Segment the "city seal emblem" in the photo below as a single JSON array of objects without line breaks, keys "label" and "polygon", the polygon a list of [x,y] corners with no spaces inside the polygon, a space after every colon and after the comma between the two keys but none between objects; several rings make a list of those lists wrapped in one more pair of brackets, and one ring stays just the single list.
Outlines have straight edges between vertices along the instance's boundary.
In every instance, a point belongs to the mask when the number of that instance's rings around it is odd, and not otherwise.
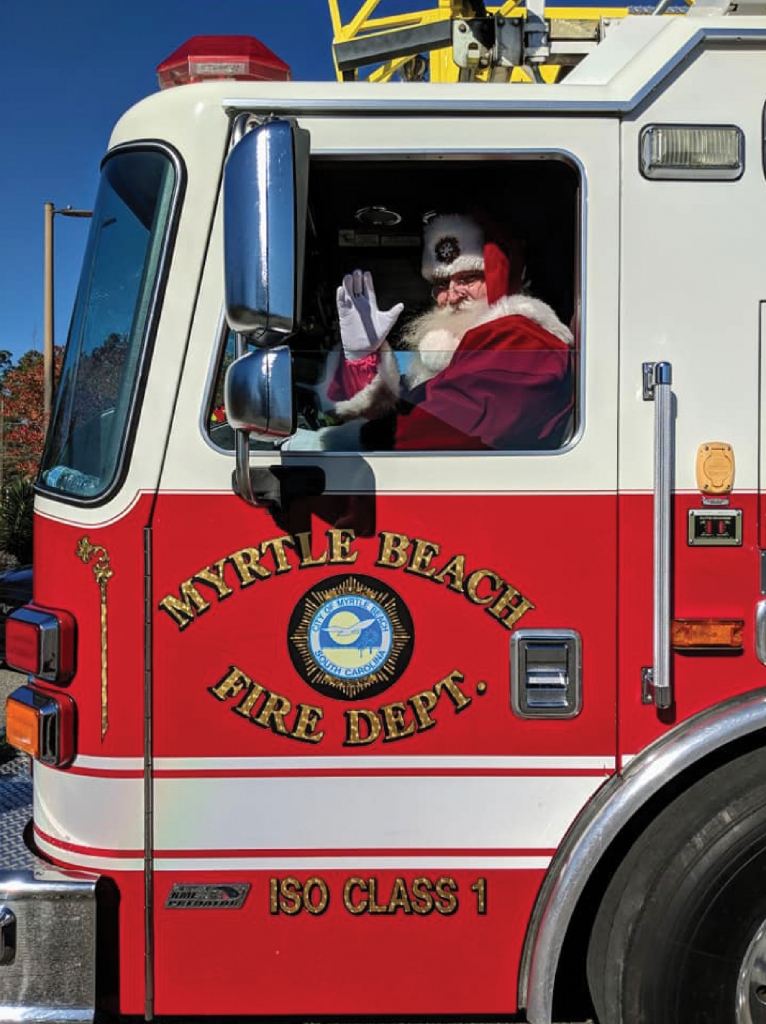
[{"label": "city seal emblem", "polygon": [[299,601],[290,619],[288,630],[288,646],[293,665],[306,683],[322,695],[342,700],[354,700],[378,694],[392,686],[407,667],[413,650],[414,630],[409,612],[401,598],[392,590],[371,577],[356,574],[329,578],[306,593]]}]

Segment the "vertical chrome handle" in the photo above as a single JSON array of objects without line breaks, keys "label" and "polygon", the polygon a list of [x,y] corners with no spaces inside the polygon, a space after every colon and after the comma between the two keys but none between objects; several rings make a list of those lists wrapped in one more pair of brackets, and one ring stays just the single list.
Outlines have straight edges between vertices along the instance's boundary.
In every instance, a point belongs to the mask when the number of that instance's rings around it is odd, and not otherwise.
[{"label": "vertical chrome handle", "polygon": [[669,708],[673,702],[670,651],[671,585],[671,489],[673,460],[672,415],[672,367],[670,363],[643,363],[644,400],[655,402],[654,447],[654,520],[653,545],[653,666],[644,675],[645,681],[649,683],[653,701],[657,708]]}]

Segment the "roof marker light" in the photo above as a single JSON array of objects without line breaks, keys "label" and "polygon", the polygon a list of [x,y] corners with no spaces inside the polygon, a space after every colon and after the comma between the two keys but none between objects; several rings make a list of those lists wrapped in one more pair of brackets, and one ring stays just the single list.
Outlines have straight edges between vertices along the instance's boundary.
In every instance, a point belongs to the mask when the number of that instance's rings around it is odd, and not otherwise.
[{"label": "roof marker light", "polygon": [[196,36],[191,38],[158,65],[157,71],[160,89],[210,80],[288,81],[291,77],[290,67],[257,39],[247,36]]},{"label": "roof marker light", "polygon": [[707,125],[650,125],[642,130],[639,143],[641,174],[650,179],[683,180],[695,179],[706,180],[734,180],[740,178],[744,170],[744,136],[742,130],[735,126]]}]

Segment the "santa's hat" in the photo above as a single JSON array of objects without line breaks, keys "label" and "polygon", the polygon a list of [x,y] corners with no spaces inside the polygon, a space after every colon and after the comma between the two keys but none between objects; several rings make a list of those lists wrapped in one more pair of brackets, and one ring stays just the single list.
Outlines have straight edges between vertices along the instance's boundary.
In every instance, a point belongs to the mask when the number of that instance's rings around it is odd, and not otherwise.
[{"label": "santa's hat", "polygon": [[422,276],[430,282],[448,278],[457,273],[469,271],[484,271],[484,231],[476,221],[466,216],[454,214],[438,215],[428,222],[425,227],[422,263]]},{"label": "santa's hat", "polygon": [[422,276],[430,282],[447,279],[454,274],[469,271],[483,271],[485,275],[488,301],[492,304],[505,295],[514,294],[522,290],[524,269],[523,244],[509,233],[500,231],[496,225],[482,223],[484,219],[458,214],[443,214],[435,217],[425,225],[422,264]]}]

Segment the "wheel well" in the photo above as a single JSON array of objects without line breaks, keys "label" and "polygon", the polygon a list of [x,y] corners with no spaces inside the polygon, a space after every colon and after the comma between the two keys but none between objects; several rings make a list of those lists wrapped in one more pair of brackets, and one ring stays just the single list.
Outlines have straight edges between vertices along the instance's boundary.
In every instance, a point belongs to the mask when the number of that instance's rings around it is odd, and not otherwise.
[{"label": "wheel well", "polygon": [[703,777],[711,774],[738,756],[759,748],[766,749],[766,729],[762,729],[728,743],[707,755],[671,779],[638,810],[613,840],[597,864],[583,890],[569,923],[557,967],[553,997],[553,1019],[584,1019],[594,1013],[587,985],[586,972],[586,959],[589,938],[595,917],[607,885],[617,867],[638,837],[655,817],[674,799]]}]

